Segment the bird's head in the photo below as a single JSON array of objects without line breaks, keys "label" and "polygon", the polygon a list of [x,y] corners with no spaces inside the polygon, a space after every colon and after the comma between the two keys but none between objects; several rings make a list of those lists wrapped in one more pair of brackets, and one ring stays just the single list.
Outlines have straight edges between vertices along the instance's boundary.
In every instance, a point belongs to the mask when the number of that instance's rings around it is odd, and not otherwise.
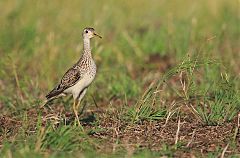
[{"label": "bird's head", "polygon": [[95,32],[94,28],[93,28],[88,27],[84,29],[82,34],[83,36],[83,38],[89,38],[90,39],[96,36],[100,37],[98,38],[103,38]]}]

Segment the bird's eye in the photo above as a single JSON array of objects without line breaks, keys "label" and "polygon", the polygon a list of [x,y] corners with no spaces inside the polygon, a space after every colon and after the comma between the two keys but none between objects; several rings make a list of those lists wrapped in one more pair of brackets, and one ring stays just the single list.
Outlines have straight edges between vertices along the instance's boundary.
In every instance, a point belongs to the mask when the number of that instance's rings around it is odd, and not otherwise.
[{"label": "bird's eye", "polygon": [[87,29],[85,32],[86,33],[88,33]]}]

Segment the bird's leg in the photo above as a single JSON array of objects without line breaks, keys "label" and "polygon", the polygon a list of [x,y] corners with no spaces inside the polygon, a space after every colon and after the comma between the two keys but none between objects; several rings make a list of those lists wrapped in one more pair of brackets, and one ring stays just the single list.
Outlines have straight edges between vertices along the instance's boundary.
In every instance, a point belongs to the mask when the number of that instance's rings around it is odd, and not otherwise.
[{"label": "bird's leg", "polygon": [[78,103],[76,107],[77,111],[79,107],[82,99],[86,93],[87,89],[88,88],[84,88],[80,93],[80,95],[78,99]]},{"label": "bird's leg", "polygon": [[80,105],[81,100],[80,102],[79,100],[76,106],[77,111],[78,110]]},{"label": "bird's leg", "polygon": [[75,119],[77,119],[78,125],[81,126],[78,115],[78,111],[76,107],[76,100],[74,100],[73,109],[75,115]]}]

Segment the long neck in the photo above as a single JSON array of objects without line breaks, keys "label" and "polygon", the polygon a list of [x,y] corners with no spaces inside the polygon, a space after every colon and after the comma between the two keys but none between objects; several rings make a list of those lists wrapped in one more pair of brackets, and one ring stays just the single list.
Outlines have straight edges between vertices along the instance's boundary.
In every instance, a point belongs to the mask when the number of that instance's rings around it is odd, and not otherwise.
[{"label": "long neck", "polygon": [[90,39],[88,38],[84,38],[83,41],[83,55],[86,55],[91,57],[91,52],[90,43]]}]

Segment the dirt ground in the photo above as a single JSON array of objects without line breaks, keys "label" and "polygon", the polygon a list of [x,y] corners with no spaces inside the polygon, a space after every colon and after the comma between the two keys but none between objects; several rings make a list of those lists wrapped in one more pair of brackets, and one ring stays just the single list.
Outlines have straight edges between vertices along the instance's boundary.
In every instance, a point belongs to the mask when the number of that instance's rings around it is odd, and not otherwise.
[{"label": "dirt ground", "polygon": [[[237,127],[237,117],[231,122],[216,126],[203,126],[191,113],[184,115],[178,119],[173,117],[167,123],[165,119],[156,121],[144,121],[136,123],[130,123],[121,118],[119,112],[115,110],[109,111],[104,111],[104,109],[97,109],[96,107],[91,110],[88,110],[83,113],[81,122],[86,130],[91,129],[98,128],[102,130],[88,134],[92,137],[100,140],[105,144],[98,148],[99,151],[110,152],[115,151],[119,146],[127,150],[127,152],[132,153],[138,148],[142,149],[146,148],[155,151],[163,150],[164,144],[174,146],[177,140],[178,149],[176,151],[174,156],[191,157],[201,154],[206,154],[207,152],[216,151],[219,147],[223,148],[228,145],[226,155],[240,153],[240,132],[238,132],[235,139],[234,137]],[[69,111],[65,111],[64,106],[53,106],[54,112],[51,109],[45,108],[38,109],[34,108],[26,110],[26,114],[31,120],[29,125],[28,123],[28,130],[29,134],[36,132],[36,125],[39,113],[41,113],[43,120],[42,125],[44,126],[48,120],[58,124],[60,118],[64,118],[65,122],[71,123],[73,120],[73,114]],[[2,128],[2,135],[0,135],[0,143],[3,144],[3,138],[8,138],[8,141],[15,137],[21,127],[25,124],[13,115],[0,116],[0,125]],[[232,140],[237,146],[237,148],[231,148],[231,144],[227,144]],[[92,124],[98,117],[99,122],[97,126]],[[176,134],[178,130],[178,125],[180,125],[178,135]],[[110,148],[106,148],[107,145]]]}]

